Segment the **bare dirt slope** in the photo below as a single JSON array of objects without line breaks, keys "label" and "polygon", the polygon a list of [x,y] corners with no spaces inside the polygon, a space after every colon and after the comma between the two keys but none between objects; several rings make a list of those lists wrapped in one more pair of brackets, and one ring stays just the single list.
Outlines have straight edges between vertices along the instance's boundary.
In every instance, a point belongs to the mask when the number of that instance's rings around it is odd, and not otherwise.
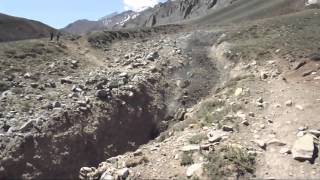
[{"label": "bare dirt slope", "polygon": [[[219,39],[199,38],[189,51],[196,51],[196,44],[206,41],[214,41],[213,46],[202,46],[206,51],[208,57],[218,64],[222,74],[210,95],[198,100],[198,104],[188,109],[182,121],[172,126],[154,141],[140,147],[137,151],[111,158],[100,164],[98,168],[83,167],[80,171],[80,177],[125,177],[167,179],[197,178],[204,179],[219,179],[227,177],[235,178],[239,177],[271,179],[288,179],[315,178],[319,177],[318,139],[319,135],[318,121],[319,109],[319,54],[318,34],[319,26],[319,10],[306,10],[297,13],[260,20],[231,25],[224,27],[209,27],[198,32],[202,34],[218,34]],[[310,136],[314,137],[310,142],[302,140],[302,145],[300,140]],[[304,147],[303,143],[312,145]],[[304,152],[299,148],[305,148]]]},{"label": "bare dirt slope", "polygon": [[28,39],[47,37],[50,36],[50,32],[55,30],[53,28],[40,22],[35,21],[22,18],[15,17],[6,15],[0,13],[0,42],[9,41]]},{"label": "bare dirt slope", "polygon": [[[319,178],[318,138],[320,134],[318,125],[319,105],[319,53],[319,9],[307,9],[296,12],[296,1],[263,1],[253,0],[243,5],[248,13],[236,8],[227,13],[224,20],[222,12],[219,22],[226,23],[233,13],[240,12],[239,17],[257,15],[258,11],[254,9],[283,6],[285,2],[295,7],[289,15],[286,8],[276,8],[274,17],[258,19],[223,25],[171,25],[142,29],[97,32],[81,37],[64,36],[61,42],[50,42],[46,39],[27,40],[0,44],[0,179],[49,179],[54,176],[63,179],[124,179],[128,178],[157,179],[222,179],[227,177],[234,178]],[[202,20],[208,23],[213,17]]]}]

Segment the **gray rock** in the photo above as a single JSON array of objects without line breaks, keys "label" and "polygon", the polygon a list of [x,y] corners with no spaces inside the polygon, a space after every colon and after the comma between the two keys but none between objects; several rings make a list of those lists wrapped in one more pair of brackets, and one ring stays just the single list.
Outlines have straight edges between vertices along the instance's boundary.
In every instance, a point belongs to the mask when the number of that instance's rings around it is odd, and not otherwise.
[{"label": "gray rock", "polygon": [[280,149],[279,153],[282,154],[291,154],[291,150],[289,148],[285,147],[284,147]]},{"label": "gray rock", "polygon": [[29,120],[29,121],[25,123],[20,127],[19,131],[24,132],[28,131],[29,130],[34,127],[35,120]]},{"label": "gray rock", "polygon": [[121,180],[125,180],[129,175],[129,169],[128,168],[124,168],[119,170],[118,169],[117,174],[119,179]]},{"label": "gray rock", "polygon": [[308,63],[306,61],[302,61],[297,63],[296,63],[293,68],[295,70],[297,70],[301,68],[302,67]]},{"label": "gray rock", "polygon": [[251,124],[247,121],[249,120],[246,120],[242,121],[242,124],[246,126],[249,126]]},{"label": "gray rock", "polygon": [[110,174],[111,173],[107,171],[105,172],[101,175],[100,180],[115,180],[115,178]]},{"label": "gray rock", "polygon": [[197,163],[199,164],[194,164],[187,168],[186,175],[189,179],[190,178],[195,175],[201,176],[202,174],[203,168],[203,164],[201,163]]},{"label": "gray rock", "polygon": [[265,142],[266,141],[260,140],[255,140],[253,141],[257,144],[256,145],[263,149],[266,149],[266,145],[267,146]]},{"label": "gray rock", "polygon": [[74,85],[73,86],[71,90],[74,92],[82,92],[83,90],[80,86]]},{"label": "gray rock", "polygon": [[285,102],[285,105],[289,107],[291,107],[293,104],[294,103],[290,100],[289,100]]},{"label": "gray rock", "polygon": [[120,72],[119,77],[123,77],[127,78],[128,77],[128,73],[124,72],[122,73],[121,74]]},{"label": "gray rock", "polygon": [[60,80],[61,84],[71,84],[74,82],[69,78],[71,77],[65,77],[67,78],[63,78]]},{"label": "gray rock", "polygon": [[95,92],[97,93],[94,95],[100,99],[106,99],[110,96],[110,92],[106,90],[99,90]]},{"label": "gray rock", "polygon": [[56,101],[57,102],[53,102],[53,104],[52,104],[54,108],[58,108],[61,107],[61,103]]},{"label": "gray rock", "polygon": [[153,61],[159,57],[159,56],[158,52],[153,52],[149,53],[146,57],[147,60]]},{"label": "gray rock", "polygon": [[277,139],[271,139],[273,140],[269,140],[267,143],[267,145],[281,146],[285,146],[287,144]]},{"label": "gray rock", "polygon": [[262,80],[264,80],[268,78],[268,74],[265,72],[261,72],[260,76]]},{"label": "gray rock", "polygon": [[200,146],[198,145],[186,145],[188,146],[183,146],[181,149],[181,151],[186,152],[192,152],[200,150]]},{"label": "gray rock", "polygon": [[226,132],[220,131],[211,131],[207,134],[208,140],[211,144],[212,143],[218,142],[222,140],[222,139],[226,134]]},{"label": "gray rock", "polygon": [[318,130],[309,130],[309,133],[317,137],[319,137],[320,135],[320,131]]},{"label": "gray rock", "polygon": [[310,75],[315,71],[311,70],[309,70],[304,72],[303,72],[302,76],[305,77]]},{"label": "gray rock", "polygon": [[25,73],[24,76],[24,78],[29,79],[27,78],[31,78],[31,74],[29,73]]},{"label": "gray rock", "polygon": [[233,132],[234,131],[233,127],[225,125],[222,127],[223,132],[224,131],[229,132]]},{"label": "gray rock", "polygon": [[314,137],[311,135],[308,134],[304,136],[295,141],[293,148],[292,149],[292,154],[294,159],[297,160],[312,160],[314,153],[315,149],[314,142]]},{"label": "gray rock", "polygon": [[[320,53],[314,53],[310,55],[310,59],[314,61],[320,61]],[[307,0],[312,3],[308,3],[311,5],[318,4],[320,4],[319,0]]]},{"label": "gray rock", "polygon": [[36,88],[40,85],[37,83],[32,83],[29,85],[33,88]]}]

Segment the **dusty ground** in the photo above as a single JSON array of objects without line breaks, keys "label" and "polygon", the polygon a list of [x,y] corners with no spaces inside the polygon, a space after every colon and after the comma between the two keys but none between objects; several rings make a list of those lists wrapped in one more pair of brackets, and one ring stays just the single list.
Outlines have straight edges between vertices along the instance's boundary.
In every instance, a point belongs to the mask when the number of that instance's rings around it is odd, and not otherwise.
[{"label": "dusty ground", "polygon": [[[0,179],[42,179],[50,177],[60,177],[64,179],[107,179],[111,176],[151,179],[184,179],[188,178],[219,179],[227,177],[262,178],[315,178],[320,177],[317,150],[313,152],[314,156],[312,163],[296,161],[289,152],[298,138],[311,130],[319,130],[318,121],[320,97],[319,92],[319,52],[320,32],[319,9],[265,19],[228,25],[198,27],[190,26],[169,26],[145,30],[118,32],[102,32],[79,38],[65,37],[61,43],[50,42],[46,39],[23,41],[0,44],[1,77],[0,128],[1,144]],[[300,68],[294,68],[300,63],[305,61]],[[287,154],[281,152],[287,148]]]},{"label": "dusty ground", "polygon": [[[210,95],[200,99],[198,104],[188,109],[184,121],[178,123],[173,126],[154,141],[141,147],[135,152],[122,155],[100,164],[98,171],[106,168],[107,164],[119,169],[129,167],[130,177],[161,179],[185,179],[192,164],[197,164],[215,163],[219,166],[220,161],[212,162],[208,161],[206,154],[214,149],[218,149],[224,146],[240,148],[255,156],[254,172],[249,176],[253,178],[274,179],[294,179],[315,178],[319,177],[319,159],[315,158],[312,162],[307,161],[301,162],[293,159],[290,151],[298,138],[297,134],[304,134],[312,130],[319,130],[318,123],[320,97],[319,90],[319,62],[310,59],[310,55],[319,51],[319,38],[315,35],[319,33],[319,10],[310,10],[271,19],[259,20],[239,25],[214,28],[209,28],[201,33],[226,33],[210,48],[206,47],[207,55],[219,64],[220,72],[224,72],[219,77],[219,82],[212,91]],[[225,125],[233,127],[233,132],[227,132],[219,143],[210,143],[206,136],[211,132],[217,132]],[[185,152],[182,151],[187,151],[191,154],[193,161],[190,165],[182,165]],[[193,178],[206,178],[209,170],[204,168],[205,174],[198,170],[194,172]],[[237,173],[233,174],[226,170],[224,177],[237,177]],[[303,61],[307,63],[301,67],[295,70],[296,65]],[[218,179],[222,177],[218,176],[209,176],[210,179]],[[314,156],[318,157],[316,149]],[[220,164],[222,169],[227,168]],[[145,162],[140,159],[147,159]]]}]

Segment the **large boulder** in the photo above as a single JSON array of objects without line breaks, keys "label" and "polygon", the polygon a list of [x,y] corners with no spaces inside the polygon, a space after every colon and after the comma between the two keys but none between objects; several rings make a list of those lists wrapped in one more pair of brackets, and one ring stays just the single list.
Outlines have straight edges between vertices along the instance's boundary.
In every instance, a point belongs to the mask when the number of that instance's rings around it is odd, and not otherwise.
[{"label": "large boulder", "polygon": [[314,138],[312,135],[308,134],[298,139],[295,143],[292,150],[292,154],[294,159],[303,161],[304,160],[312,160],[314,156],[315,148],[314,142]]},{"label": "large boulder", "polygon": [[306,6],[315,5],[320,5],[320,0],[307,0],[306,2]]}]

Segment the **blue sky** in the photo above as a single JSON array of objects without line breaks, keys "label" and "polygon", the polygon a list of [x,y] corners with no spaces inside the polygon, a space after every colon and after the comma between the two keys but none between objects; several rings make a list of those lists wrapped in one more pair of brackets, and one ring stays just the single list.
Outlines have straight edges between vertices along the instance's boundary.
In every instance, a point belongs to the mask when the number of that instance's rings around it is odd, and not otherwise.
[{"label": "blue sky", "polygon": [[61,28],[76,20],[83,19],[96,20],[100,18],[113,12],[119,12],[130,9],[136,10],[144,6],[152,6],[161,1],[166,1],[164,0],[0,0],[0,13],[27,18],[40,21],[45,23],[53,27],[57,28]]}]

